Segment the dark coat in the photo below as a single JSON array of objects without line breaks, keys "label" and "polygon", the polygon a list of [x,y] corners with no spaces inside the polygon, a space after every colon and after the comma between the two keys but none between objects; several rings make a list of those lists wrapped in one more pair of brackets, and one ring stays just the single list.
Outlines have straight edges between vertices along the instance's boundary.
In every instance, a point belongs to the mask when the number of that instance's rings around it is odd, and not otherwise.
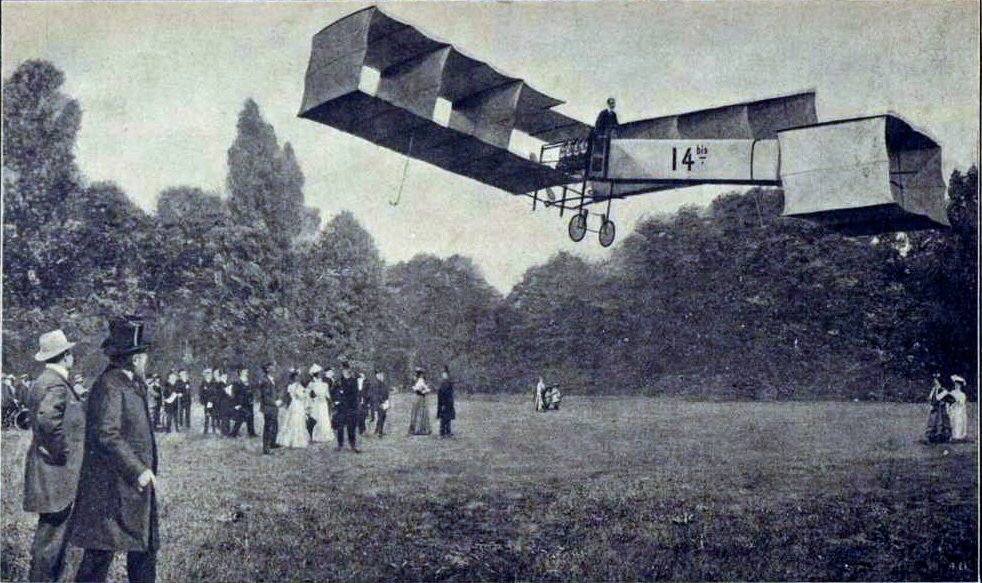
[{"label": "dark coat", "polygon": [[455,419],[454,390],[453,384],[448,378],[441,381],[438,391],[437,400],[437,417],[440,419],[450,420]]},{"label": "dark coat", "polygon": [[260,400],[260,404],[264,415],[271,414],[276,414],[278,407],[276,403],[277,400],[282,400],[281,393],[272,380],[267,377],[260,382],[258,389]]},{"label": "dark coat", "polygon": [[337,411],[343,415],[356,415],[359,409],[360,398],[357,380],[354,376],[347,378],[342,376],[337,385],[334,401],[336,404]]},{"label": "dark coat", "polygon": [[596,120],[594,131],[596,136],[606,136],[610,134],[612,130],[616,129],[619,125],[616,113],[607,109],[600,112]]},{"label": "dark coat", "polygon": [[138,478],[147,468],[157,474],[157,450],[148,409],[146,385],[138,378],[129,379],[124,369],[110,365],[97,379],[90,394],[86,418],[85,450],[73,519],[71,542],[80,548],[122,551],[141,551],[156,550],[159,546],[157,509],[154,488],[138,489]]},{"label": "dark coat", "polygon": [[28,399],[33,437],[26,456],[24,483],[24,510],[29,512],[50,513],[61,511],[74,502],[83,455],[85,412],[84,403],[66,380],[53,370],[46,368],[35,381]]}]

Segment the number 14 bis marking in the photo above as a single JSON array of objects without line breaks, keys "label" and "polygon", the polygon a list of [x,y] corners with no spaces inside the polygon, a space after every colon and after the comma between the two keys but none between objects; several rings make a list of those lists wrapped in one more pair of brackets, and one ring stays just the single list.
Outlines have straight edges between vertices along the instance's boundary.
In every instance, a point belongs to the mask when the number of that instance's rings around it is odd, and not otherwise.
[{"label": "number 14 bis marking", "polygon": [[[681,160],[682,165],[686,166],[686,171],[691,171],[695,162],[693,159],[691,147],[687,147]],[[678,148],[673,146],[672,151],[672,171],[675,171],[679,169]],[[705,154],[699,157],[701,158],[705,158]]]}]

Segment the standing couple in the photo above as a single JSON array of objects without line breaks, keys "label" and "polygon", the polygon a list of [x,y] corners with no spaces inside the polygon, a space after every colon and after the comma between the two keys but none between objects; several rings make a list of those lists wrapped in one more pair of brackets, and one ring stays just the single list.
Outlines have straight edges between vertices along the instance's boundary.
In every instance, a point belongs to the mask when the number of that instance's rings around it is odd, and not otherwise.
[{"label": "standing couple", "polygon": [[[312,442],[321,442],[330,441],[332,437],[327,421],[327,414],[329,410],[328,395],[328,385],[317,376],[322,372],[321,366],[315,364],[309,370],[309,377],[306,373],[301,381],[299,371],[290,370],[285,395],[288,404],[283,415],[283,426],[275,440],[279,446],[294,448],[305,448]],[[270,412],[271,417],[279,416],[280,410]]]},{"label": "standing couple", "polygon": [[[423,368],[416,368],[416,378],[413,388],[416,398],[415,402],[411,411],[411,418],[409,430],[409,435],[428,435],[432,434],[427,397],[431,390],[425,380]],[[437,396],[437,416],[440,422],[440,437],[453,437],[451,424],[455,417],[454,387],[451,381],[448,367],[444,366]]]},{"label": "standing couple", "polygon": [[127,573],[130,581],[153,582],[156,576],[156,552],[159,546],[156,490],[157,452],[148,402],[148,388],[145,380],[149,346],[143,321],[133,316],[109,320],[109,335],[101,346],[111,362],[94,383],[85,406],[68,380],[68,373],[74,364],[73,346],[60,329],[40,336],[40,349],[34,358],[46,366],[31,390],[29,403],[33,436],[25,461],[24,510],[40,515],[32,546],[29,581],[56,581],[63,575],[67,544],[71,543],[85,550],[76,581],[105,581],[116,551],[127,552]]}]

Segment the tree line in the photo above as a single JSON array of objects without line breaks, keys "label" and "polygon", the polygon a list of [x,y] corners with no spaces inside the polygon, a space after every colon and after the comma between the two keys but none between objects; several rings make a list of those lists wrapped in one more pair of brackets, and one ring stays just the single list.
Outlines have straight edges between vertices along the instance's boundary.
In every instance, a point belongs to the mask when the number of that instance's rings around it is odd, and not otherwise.
[{"label": "tree line", "polygon": [[647,218],[605,261],[591,262],[562,252],[530,270],[506,296],[493,289],[470,258],[421,255],[393,266],[384,263],[370,234],[346,211],[323,222],[317,210],[305,205],[304,176],[291,145],[280,141],[254,101],[245,101],[228,154],[225,193],[178,185],[160,192],[153,213],[142,211],[116,183],[86,181],[73,156],[83,108],[63,91],[64,75],[49,62],[28,60],[6,80],[3,91],[3,368],[10,372],[30,370],[38,333],[59,327],[83,342],[82,368],[93,375],[103,363],[98,348],[108,314],[139,311],[154,317],[157,366],[248,365],[274,360],[282,365],[335,362],[343,354],[363,369],[380,365],[398,378],[412,368],[450,365],[462,389],[486,392],[529,391],[539,373],[575,393],[677,395],[704,398],[797,399],[829,398],[920,399],[932,371],[977,375],[978,171],[953,172],[949,184],[951,230],[847,238],[808,222],[780,217],[783,193],[773,188],[722,195],[707,209],[686,208],[670,216]]}]

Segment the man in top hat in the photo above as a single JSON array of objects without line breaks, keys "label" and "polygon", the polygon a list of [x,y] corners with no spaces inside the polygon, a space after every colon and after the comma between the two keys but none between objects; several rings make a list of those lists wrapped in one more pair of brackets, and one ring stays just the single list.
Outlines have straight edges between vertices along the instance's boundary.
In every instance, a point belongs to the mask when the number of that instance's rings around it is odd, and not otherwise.
[{"label": "man in top hat", "polygon": [[338,419],[335,425],[338,444],[336,449],[341,450],[344,445],[344,437],[347,432],[349,444],[352,451],[359,453],[356,440],[357,428],[359,417],[359,395],[357,378],[355,378],[348,362],[344,360],[341,364],[341,378],[335,393],[336,397],[332,397],[337,405],[335,415]]},{"label": "man in top hat", "polygon": [[31,550],[30,581],[56,581],[62,573],[68,538],[69,518],[73,510],[83,452],[85,413],[83,401],[69,381],[70,370],[74,364],[73,348],[76,344],[69,341],[61,330],[41,334],[35,360],[45,363],[44,369],[33,384],[27,402],[30,413],[32,436],[25,463],[23,507],[25,511],[38,513],[39,518]]},{"label": "man in top hat", "polygon": [[70,542],[85,550],[77,575],[77,581],[105,581],[115,552],[126,551],[128,579],[132,582],[153,582],[156,575],[156,554],[159,544],[156,494],[157,450],[148,410],[147,391],[144,379],[149,358],[147,351],[150,347],[144,321],[130,316],[109,320],[109,335],[101,346],[111,362],[95,382],[91,390],[86,415],[85,447]]}]

